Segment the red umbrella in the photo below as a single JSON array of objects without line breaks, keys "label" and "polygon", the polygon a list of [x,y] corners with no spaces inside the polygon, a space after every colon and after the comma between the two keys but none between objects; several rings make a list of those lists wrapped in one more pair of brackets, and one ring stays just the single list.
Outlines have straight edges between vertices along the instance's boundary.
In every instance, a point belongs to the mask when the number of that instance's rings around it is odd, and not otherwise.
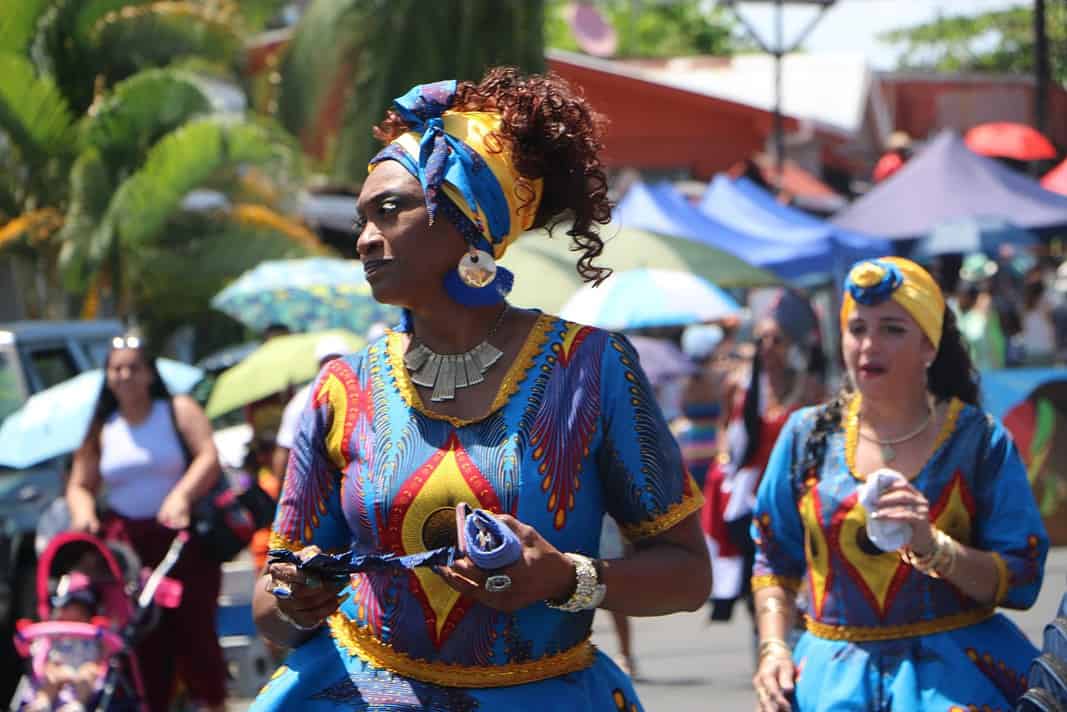
[{"label": "red umbrella", "polygon": [[1041,178],[1041,185],[1047,190],[1067,195],[1067,159]]},{"label": "red umbrella", "polygon": [[905,165],[905,161],[897,152],[888,152],[881,157],[875,166],[872,177],[875,182],[881,182],[896,172]]},{"label": "red umbrella", "polygon": [[1009,122],[996,122],[978,125],[969,130],[965,136],[965,143],[974,152],[985,156],[1007,158],[1022,161],[1034,161],[1054,158],[1058,155],[1056,149],[1046,137],[1035,129],[1024,124]]}]

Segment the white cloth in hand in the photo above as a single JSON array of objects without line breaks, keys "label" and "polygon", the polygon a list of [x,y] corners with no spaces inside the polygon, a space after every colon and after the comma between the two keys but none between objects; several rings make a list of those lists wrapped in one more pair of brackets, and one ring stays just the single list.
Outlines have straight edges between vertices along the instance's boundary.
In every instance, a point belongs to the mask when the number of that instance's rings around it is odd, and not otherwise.
[{"label": "white cloth in hand", "polygon": [[877,501],[885,491],[898,482],[907,482],[906,478],[901,473],[888,468],[882,468],[868,475],[864,484],[859,488],[858,499],[867,512],[866,526],[868,537],[876,546],[886,552],[895,551],[907,545],[913,536],[911,524],[874,518],[870,515],[877,510]]}]

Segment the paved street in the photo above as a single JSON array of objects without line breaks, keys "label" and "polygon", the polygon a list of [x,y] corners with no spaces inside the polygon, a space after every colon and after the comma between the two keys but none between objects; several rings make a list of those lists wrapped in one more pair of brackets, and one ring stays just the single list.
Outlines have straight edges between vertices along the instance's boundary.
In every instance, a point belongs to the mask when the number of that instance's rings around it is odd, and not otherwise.
[{"label": "paved street", "polygon": [[[650,712],[727,712],[751,710],[755,702],[749,685],[752,669],[751,643],[747,616],[743,611],[729,624],[708,625],[704,611],[663,617],[634,620],[634,639],[639,658],[641,680],[636,684],[643,703]],[[1029,611],[1009,614],[1033,640],[1039,641],[1043,627],[1053,616],[1067,581],[1067,547],[1052,551],[1046,573],[1045,585],[1037,604]],[[610,616],[599,613],[594,625],[594,640],[607,654],[615,655],[617,648]],[[235,701],[232,710],[245,710],[248,701]]]}]

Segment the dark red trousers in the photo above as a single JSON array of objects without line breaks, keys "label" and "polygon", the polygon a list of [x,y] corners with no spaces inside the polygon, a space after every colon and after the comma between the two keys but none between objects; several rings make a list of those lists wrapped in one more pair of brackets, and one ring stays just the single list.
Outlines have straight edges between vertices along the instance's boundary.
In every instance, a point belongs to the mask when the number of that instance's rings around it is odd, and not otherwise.
[{"label": "dark red trousers", "polygon": [[[192,538],[183,549],[181,557],[168,575],[184,584],[179,608],[163,610],[158,624],[138,646],[136,651],[146,691],[148,705],[152,712],[167,712],[180,678],[192,702],[210,706],[223,704],[226,696],[226,668],[216,631],[217,604],[221,585],[221,569],[218,563],[205,557],[198,541]],[[111,513],[102,522],[102,538],[130,543],[144,565],[153,568],[161,562],[175,535],[174,531],[151,519],[130,519]]]}]

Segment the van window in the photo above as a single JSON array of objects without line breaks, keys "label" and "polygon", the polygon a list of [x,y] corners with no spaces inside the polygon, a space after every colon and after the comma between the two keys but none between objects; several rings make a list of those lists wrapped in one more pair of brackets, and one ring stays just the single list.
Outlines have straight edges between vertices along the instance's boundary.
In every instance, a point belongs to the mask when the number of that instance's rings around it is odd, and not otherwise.
[{"label": "van window", "polygon": [[18,409],[24,403],[24,397],[19,385],[19,379],[16,371],[18,367],[15,355],[0,350],[0,421]]},{"label": "van window", "polygon": [[99,368],[103,369],[111,347],[112,336],[86,341],[82,343],[85,352],[93,368]]},{"label": "van window", "polygon": [[43,390],[74,377],[79,373],[71,354],[64,346],[30,351],[28,355],[31,367],[36,376],[39,388]]}]

